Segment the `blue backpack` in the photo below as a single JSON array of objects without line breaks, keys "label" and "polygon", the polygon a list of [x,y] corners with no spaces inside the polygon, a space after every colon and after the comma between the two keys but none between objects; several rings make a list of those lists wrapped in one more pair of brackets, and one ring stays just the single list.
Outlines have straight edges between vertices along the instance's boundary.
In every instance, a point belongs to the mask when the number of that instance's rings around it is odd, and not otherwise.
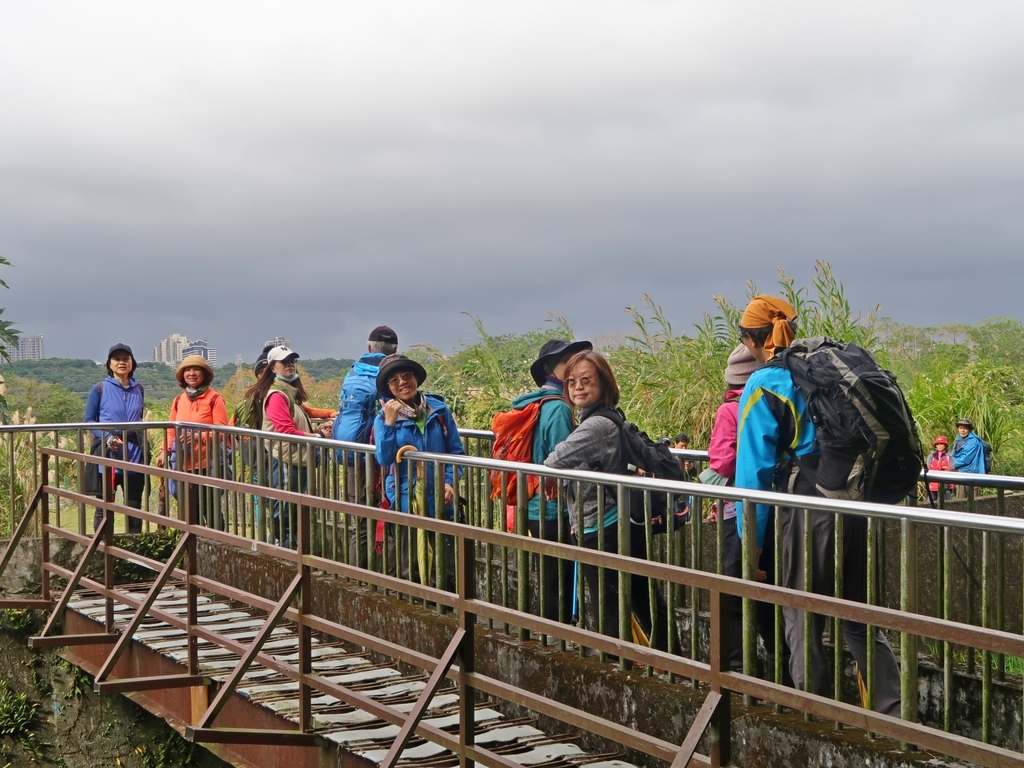
[{"label": "blue backpack", "polygon": [[[367,376],[350,374],[346,378],[342,388],[337,417],[333,420],[332,439],[342,441],[369,444],[373,444],[373,427],[375,418],[380,408],[375,378]],[[340,461],[345,460],[345,451],[338,449],[335,457]],[[347,458],[351,462],[352,456]]]}]

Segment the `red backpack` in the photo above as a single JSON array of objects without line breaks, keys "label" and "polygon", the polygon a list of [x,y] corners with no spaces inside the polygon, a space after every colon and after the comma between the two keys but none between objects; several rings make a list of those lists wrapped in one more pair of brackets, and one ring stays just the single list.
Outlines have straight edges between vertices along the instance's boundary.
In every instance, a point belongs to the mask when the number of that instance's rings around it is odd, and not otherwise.
[{"label": "red backpack", "polygon": [[[557,395],[533,401],[523,408],[500,412],[494,415],[491,427],[494,437],[492,452],[492,458],[498,460],[527,463],[533,463],[532,450],[533,436],[543,403],[550,400],[562,400]],[[491,500],[500,499],[504,488],[508,505],[512,506],[517,503],[518,493],[518,473],[495,470],[491,472]],[[535,475],[527,475],[527,498],[532,498],[537,492],[539,485],[539,478]]]}]

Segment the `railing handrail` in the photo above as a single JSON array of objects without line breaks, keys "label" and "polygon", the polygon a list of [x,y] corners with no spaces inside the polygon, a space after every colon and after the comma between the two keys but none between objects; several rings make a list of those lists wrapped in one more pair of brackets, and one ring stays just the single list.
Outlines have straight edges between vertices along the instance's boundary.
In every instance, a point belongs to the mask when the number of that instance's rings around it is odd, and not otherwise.
[{"label": "railing handrail", "polygon": [[[308,528],[310,508],[356,511],[365,517],[510,548],[554,554],[600,566],[707,590],[713,595],[721,593],[763,600],[903,632],[916,633],[947,641],[966,642],[992,651],[1024,656],[1024,638],[1017,633],[992,630],[770,585],[742,580],[673,565],[643,561],[613,553],[580,548],[556,542],[532,541],[528,537],[431,518],[387,511],[348,502],[267,488],[260,495],[299,503],[300,525]],[[887,736],[943,749],[949,754],[983,756],[993,764],[1017,753],[976,742],[965,745],[962,737],[781,686],[691,660],[686,660],[625,641],[611,639],[591,631],[567,627],[506,607],[428,587],[408,584],[382,575],[326,560],[304,551],[292,552],[266,544],[266,551],[280,554],[300,568],[310,565],[345,576],[359,571],[359,579],[430,599],[458,610],[539,628],[545,632],[709,682],[715,690],[720,687],[799,709],[809,708],[820,714],[825,707],[833,719]],[[40,447],[39,452],[45,469],[48,457],[87,462],[231,490],[246,492],[252,488],[246,483],[194,475],[56,448]],[[575,470],[551,470],[541,467],[542,473],[587,482],[635,484],[657,491],[680,490],[702,492],[707,488],[698,484],[632,478]],[[173,528],[246,549],[252,544],[247,539],[186,522],[166,520]],[[416,452],[410,459],[486,467],[495,464],[491,460]],[[763,493],[748,497],[768,503],[793,502],[791,495]],[[55,496],[82,501],[82,494],[48,485],[44,490]],[[100,502],[106,510],[153,516],[112,502]],[[820,500],[826,511],[850,511],[849,503]],[[712,628],[722,624],[714,618],[723,605],[720,598],[711,600]],[[306,685],[329,692],[317,684],[316,676],[295,674]],[[885,511],[886,505],[860,505],[859,512]],[[334,626],[328,619],[312,614],[319,626]],[[284,611],[289,617],[301,613],[301,605]],[[48,533],[60,535],[62,529],[50,525]],[[1024,526],[1010,528],[1013,533],[1024,533]],[[651,748],[662,749],[652,736]],[[523,466],[509,462],[517,472]],[[975,525],[984,516],[972,516]],[[309,541],[308,532],[299,539]]]}]

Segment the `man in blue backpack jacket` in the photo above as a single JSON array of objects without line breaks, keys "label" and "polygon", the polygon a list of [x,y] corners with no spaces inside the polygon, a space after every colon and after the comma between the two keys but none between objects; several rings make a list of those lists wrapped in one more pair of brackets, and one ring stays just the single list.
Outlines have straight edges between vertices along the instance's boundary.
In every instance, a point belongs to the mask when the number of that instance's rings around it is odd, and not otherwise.
[{"label": "man in blue backpack jacket", "polygon": [[[371,330],[367,343],[367,351],[353,364],[344,381],[340,394],[338,413],[333,426],[332,439],[366,444],[372,448],[374,420],[379,409],[376,379],[381,361],[387,356],[395,353],[399,347],[397,333],[385,324]],[[345,466],[346,481],[344,500],[362,505],[378,503],[377,486],[379,471],[370,451],[365,453],[338,449],[336,453],[337,461]],[[348,564],[366,568],[369,563],[369,543],[372,538],[367,530],[368,520],[350,515],[348,521],[349,543]]]},{"label": "man in blue backpack jacket", "polygon": [[[735,485],[739,488],[813,496],[818,495],[811,473],[818,465],[819,452],[816,440],[816,428],[808,413],[807,403],[786,366],[769,362],[795,340],[796,311],[788,302],[775,296],[756,296],[741,315],[740,340],[762,366],[750,376],[739,402]],[[866,518],[850,514],[841,515],[844,546],[842,562],[835,563],[835,514],[810,512],[810,591],[832,596],[837,564],[843,572],[843,599],[866,603]],[[785,637],[791,651],[790,670],[795,687],[823,696],[830,696],[831,678],[828,659],[822,640],[826,617],[814,613],[805,638],[804,611],[789,607],[783,607]],[[806,591],[804,566],[805,510],[796,504],[779,510],[777,535],[780,541],[781,559],[777,566],[780,586]],[[899,718],[901,711],[900,675],[896,657],[881,631],[875,629],[873,641],[875,660],[873,709]],[[861,671],[867,675],[868,636],[865,624],[843,620],[842,635]],[[759,553],[764,543],[771,506],[757,503],[755,531],[744,530],[742,504],[737,504],[737,525],[741,538],[753,536]],[[805,640],[810,652],[810,666],[804,669]]]}]

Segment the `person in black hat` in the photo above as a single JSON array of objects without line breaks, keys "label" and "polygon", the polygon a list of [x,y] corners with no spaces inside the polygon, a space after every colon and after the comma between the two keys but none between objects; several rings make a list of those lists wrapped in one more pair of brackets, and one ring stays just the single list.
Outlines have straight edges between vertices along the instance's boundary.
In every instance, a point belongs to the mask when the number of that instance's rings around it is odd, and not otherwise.
[{"label": "person in black hat", "polygon": [[[399,449],[410,445],[417,451],[441,454],[464,455],[464,449],[457,425],[442,396],[422,392],[419,388],[427,378],[424,366],[402,354],[392,354],[381,361],[376,379],[376,387],[383,404],[373,423],[376,458],[379,466],[393,468],[388,472],[384,485],[384,491],[391,509],[406,512],[414,511],[435,518],[434,470],[430,466],[423,477],[417,476],[416,462],[406,461],[396,464]],[[402,578],[415,578],[426,585],[430,576],[425,567],[421,570],[417,554],[408,550],[408,536],[398,532],[398,559]],[[443,517],[454,520],[454,509],[456,474],[453,465],[444,465]],[[454,542],[447,536],[444,545],[449,554],[447,561],[451,569],[446,575],[446,589],[454,589]],[[414,509],[418,503],[414,485],[425,482],[425,509]]]},{"label": "person in black hat", "polygon": [[[143,387],[132,377],[138,364],[129,345],[118,343],[109,348],[106,364],[107,377],[92,387],[86,406],[84,421],[104,423],[142,422],[145,409]],[[92,430],[91,454],[142,464],[148,462],[148,448],[143,430],[118,430],[108,431]],[[112,496],[118,486],[122,487],[126,505],[141,510],[146,475],[116,469],[113,473]],[[103,498],[103,467],[87,465],[82,491],[98,498]],[[142,529],[142,520],[130,516],[126,523],[127,533],[139,533]],[[94,515],[94,530],[98,530],[104,519],[104,513],[97,508]]]},{"label": "person in black hat", "polygon": [[[397,353],[398,335],[390,326],[382,325],[375,328],[369,333],[366,353],[353,363],[344,380],[339,396],[338,413],[333,425],[332,438],[341,441],[373,445],[373,423],[379,409],[376,379],[381,361],[387,356]],[[342,492],[344,500],[358,504],[375,506],[380,502],[375,491],[379,469],[373,460],[367,461],[367,453],[337,449],[335,453],[337,461],[345,466],[345,487]],[[347,526],[349,539],[348,550],[348,563],[363,568],[368,567],[371,555],[370,538],[367,519],[349,515]]]},{"label": "person in black hat", "polygon": [[[566,439],[573,430],[574,422],[571,410],[563,398],[563,376],[566,363],[576,353],[594,348],[589,341],[572,342],[560,339],[550,339],[543,344],[536,360],[530,367],[531,375],[539,388],[523,394],[513,400],[512,407],[521,410],[535,402],[541,402],[539,415],[533,433],[532,462],[541,465],[557,445]],[[548,557],[538,557],[537,562],[541,612],[544,618],[571,622],[573,593],[573,562]],[[543,494],[537,492],[527,503],[527,528],[532,536],[551,541],[570,542],[568,515],[564,509],[560,517],[557,499],[546,499]]]}]

